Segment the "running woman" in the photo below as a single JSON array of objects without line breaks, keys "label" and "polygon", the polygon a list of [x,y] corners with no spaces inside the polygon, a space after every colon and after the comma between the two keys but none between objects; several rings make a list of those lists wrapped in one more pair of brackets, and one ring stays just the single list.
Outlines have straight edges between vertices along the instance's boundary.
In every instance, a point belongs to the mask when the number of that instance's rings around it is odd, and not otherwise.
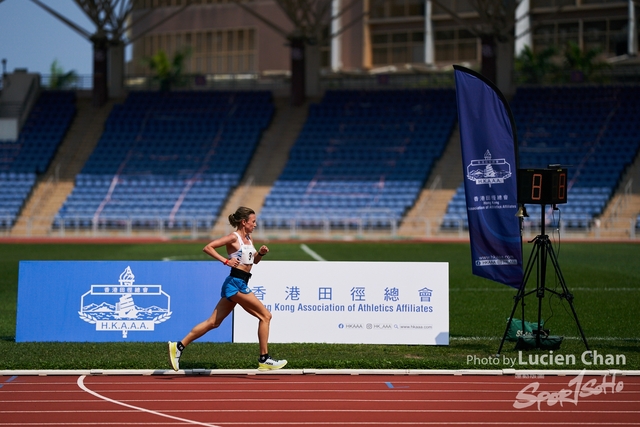
[{"label": "running woman", "polygon": [[[275,360],[268,353],[268,340],[270,324],[272,315],[255,295],[248,286],[253,264],[257,264],[269,251],[268,246],[262,245],[258,251],[254,247],[251,235],[256,226],[256,215],[252,209],[245,207],[239,207],[235,213],[229,215],[229,221],[236,231],[212,241],[202,249],[206,254],[230,267],[230,273],[222,285],[221,297],[212,314],[208,319],[195,326],[181,341],[175,342],[168,341],[169,357],[172,368],[179,371],[179,361],[183,351],[190,343],[204,335],[209,331],[218,327],[238,303],[248,313],[254,316],[259,320],[258,327],[258,338],[260,351],[258,370],[273,370],[282,368],[287,364],[287,360]],[[225,257],[216,250],[224,246],[229,256]]]}]

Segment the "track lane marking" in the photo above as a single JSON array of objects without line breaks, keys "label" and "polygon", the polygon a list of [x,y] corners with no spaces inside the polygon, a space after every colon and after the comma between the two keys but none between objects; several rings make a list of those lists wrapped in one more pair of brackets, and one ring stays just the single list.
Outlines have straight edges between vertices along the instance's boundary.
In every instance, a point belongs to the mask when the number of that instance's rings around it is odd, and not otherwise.
[{"label": "track lane marking", "polygon": [[385,382],[385,383],[389,389],[408,388],[410,387],[408,386],[395,386],[390,382]]},{"label": "track lane marking", "polygon": [[95,392],[87,387],[84,383],[84,379],[87,375],[83,375],[78,378],[77,383],[78,387],[90,394],[103,400],[132,409],[171,419],[182,422],[190,424],[211,427],[222,427],[214,424],[204,423],[196,421],[165,414],[163,413],[136,406],[127,404],[107,397]]},{"label": "track lane marking", "polygon": [[[295,426],[326,426],[330,425],[341,426],[349,426],[353,425],[364,426],[380,425],[383,426],[396,425],[400,426],[403,425],[414,426],[418,425],[433,426],[455,425],[458,426],[520,426],[531,427],[532,425],[555,426],[596,426],[600,427],[604,425],[600,422],[592,423],[587,423],[582,421],[574,422],[547,422],[534,424],[530,422],[494,422],[490,421],[484,422],[470,422],[466,421],[456,422],[444,422],[440,421],[434,422],[407,422],[397,421],[392,424],[388,422],[299,422],[267,422],[260,421],[256,422],[225,422],[227,426],[241,425],[242,426],[252,425],[263,426],[269,425],[280,426],[286,426],[290,425]],[[93,422],[95,423],[57,423],[2,423],[0,426],[14,426],[23,427],[61,426],[65,427],[74,426],[104,426],[113,427],[113,423]],[[640,426],[640,423],[617,422],[615,423],[607,423],[606,426]],[[147,426],[158,425],[168,425],[165,423],[146,423]]]},{"label": "track lane marking", "polygon": [[314,259],[317,261],[326,261],[326,260],[314,251],[311,249],[305,244],[301,244],[300,247],[303,251],[309,255]]},{"label": "track lane marking", "polygon": [[[498,413],[513,414],[513,410],[499,409],[470,409],[466,410],[456,409],[408,409],[406,408],[398,409],[297,409],[242,409],[242,412],[251,413],[362,413],[432,413],[436,414],[445,413]],[[80,413],[94,414],[95,413],[108,413],[106,414],[119,413],[129,414],[136,412],[132,410],[45,410],[19,411],[1,411],[0,413],[8,414],[12,413],[23,414],[40,414],[44,413],[53,414]],[[621,411],[609,410],[592,410],[584,411],[575,409],[571,410],[561,409],[550,413],[557,414],[564,413],[595,414],[639,414],[640,411],[628,410]],[[167,411],[174,412],[217,413],[237,413],[239,409],[172,409]],[[519,410],[518,413],[541,414],[536,410]]]},{"label": "track lane marking", "polygon": [[0,384],[0,388],[1,388],[6,384],[12,381],[13,381],[19,377],[15,375],[13,376],[12,376],[2,383]]}]

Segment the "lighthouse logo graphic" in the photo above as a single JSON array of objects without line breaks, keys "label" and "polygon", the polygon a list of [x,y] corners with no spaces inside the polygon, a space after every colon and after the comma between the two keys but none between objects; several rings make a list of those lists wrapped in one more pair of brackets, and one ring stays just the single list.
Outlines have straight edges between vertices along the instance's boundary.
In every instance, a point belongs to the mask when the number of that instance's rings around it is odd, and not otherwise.
[{"label": "lighthouse logo graphic", "polygon": [[119,275],[118,284],[94,284],[81,298],[79,317],[86,322],[95,325],[96,331],[105,332],[120,331],[124,340],[130,332],[149,332],[155,330],[155,325],[165,322],[171,317],[170,302],[170,296],[162,290],[162,285],[146,284],[135,284],[135,276],[129,266]]},{"label": "lighthouse logo graphic", "polygon": [[473,181],[478,185],[483,184],[487,184],[490,186],[496,184],[501,184],[512,175],[511,166],[504,158],[500,159],[493,159],[489,150],[487,149],[484,155],[484,159],[472,160],[470,164],[467,167],[466,175],[469,180]]}]

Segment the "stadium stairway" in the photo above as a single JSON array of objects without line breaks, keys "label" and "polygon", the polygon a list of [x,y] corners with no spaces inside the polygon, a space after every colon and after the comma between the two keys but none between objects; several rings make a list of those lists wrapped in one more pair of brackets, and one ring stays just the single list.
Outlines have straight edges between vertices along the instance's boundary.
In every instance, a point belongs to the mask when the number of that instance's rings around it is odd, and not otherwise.
[{"label": "stadium stairway", "polygon": [[268,129],[265,130],[240,184],[226,202],[212,231],[212,235],[224,234],[230,230],[228,215],[234,212],[240,206],[246,206],[255,210],[259,214],[266,197],[277,178],[281,173],[288,159],[290,150],[294,144],[306,120],[310,103],[319,101],[315,99],[309,99],[301,106],[292,106],[289,97],[281,98],[274,98],[274,116]]},{"label": "stadium stairway", "polygon": [[598,233],[609,238],[629,238],[632,227],[635,227],[637,217],[640,212],[640,154],[638,154],[623,176],[619,186],[610,202],[600,218],[600,229],[593,230],[592,233]]},{"label": "stadium stairway", "polygon": [[77,110],[76,116],[70,128],[52,160],[48,169],[38,181],[31,195],[11,231],[11,235],[16,237],[33,236],[44,236],[50,233],[52,223],[55,216],[73,189],[75,176],[79,173],[95,147],[103,131],[104,124],[114,104],[123,100],[111,100],[101,108],[94,108],[91,98],[77,98],[76,104]]},{"label": "stadium stairway", "polygon": [[461,151],[459,131],[457,123],[453,130],[442,156],[435,165],[431,174],[417,201],[404,218],[397,234],[404,237],[419,236],[430,236],[440,233],[440,220],[444,216],[449,202],[455,193],[457,188],[462,180]]}]

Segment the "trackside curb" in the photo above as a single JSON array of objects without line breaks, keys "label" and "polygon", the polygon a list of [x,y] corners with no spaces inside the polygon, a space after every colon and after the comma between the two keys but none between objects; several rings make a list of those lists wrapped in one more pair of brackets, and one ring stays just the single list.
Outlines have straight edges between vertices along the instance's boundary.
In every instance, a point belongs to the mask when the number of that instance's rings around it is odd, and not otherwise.
[{"label": "trackside curb", "polygon": [[161,375],[204,376],[233,375],[399,375],[428,375],[479,376],[576,376],[582,373],[588,376],[640,376],[640,370],[619,370],[615,369],[603,370],[527,370],[506,369],[486,370],[447,370],[435,369],[431,370],[405,369],[285,369],[270,371],[260,371],[256,369],[189,369],[177,371],[158,369],[154,370],[98,369],[88,369],[84,370],[0,370],[0,376],[127,376],[136,375],[140,376]]}]

